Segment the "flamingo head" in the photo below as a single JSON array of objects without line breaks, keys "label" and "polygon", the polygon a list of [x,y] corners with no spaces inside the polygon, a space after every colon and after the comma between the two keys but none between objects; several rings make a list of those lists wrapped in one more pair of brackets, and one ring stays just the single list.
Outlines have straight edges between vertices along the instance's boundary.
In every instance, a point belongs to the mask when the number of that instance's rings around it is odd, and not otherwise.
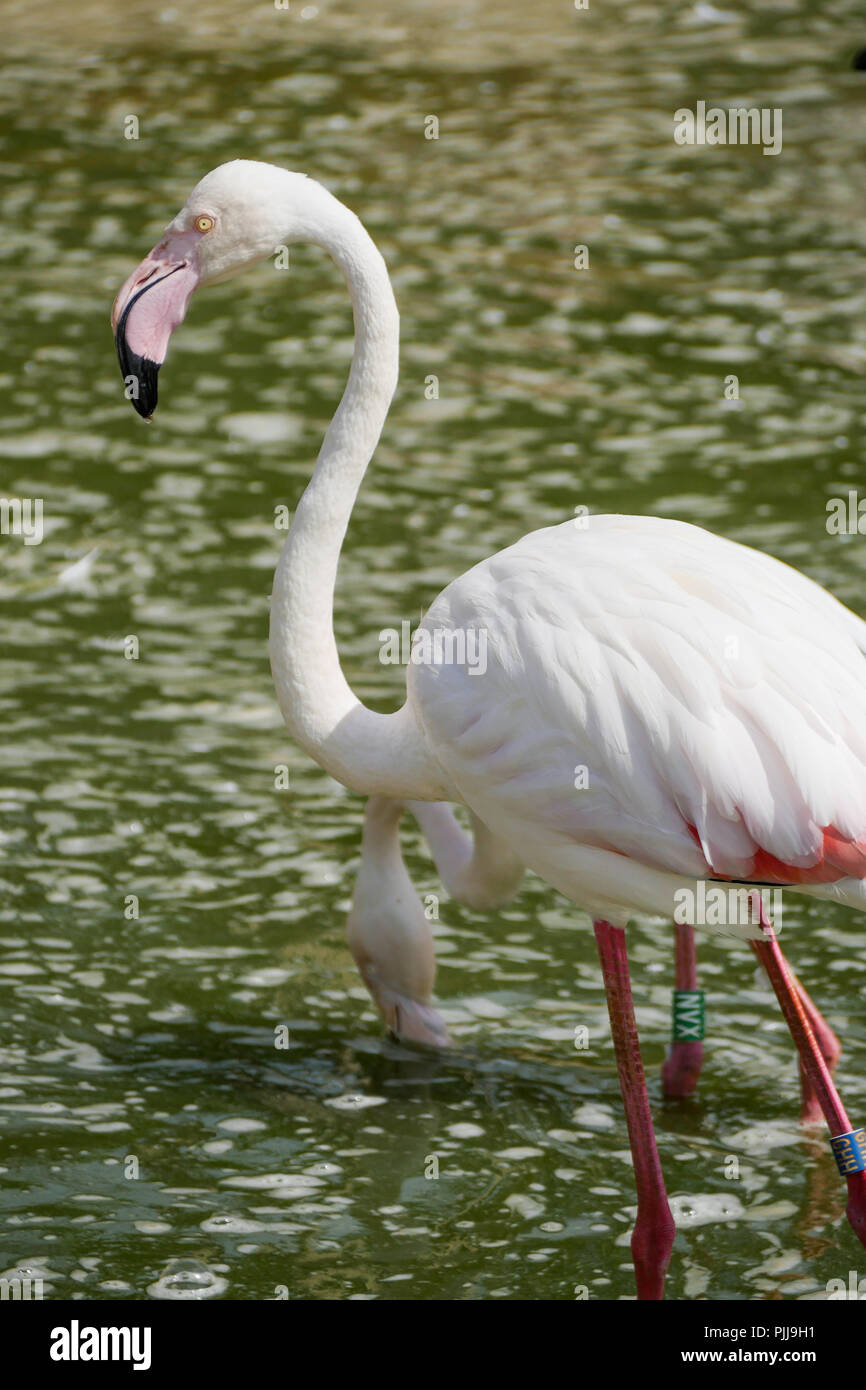
[{"label": "flamingo head", "polygon": [[120,366],[129,399],[142,417],[150,419],[156,407],[158,371],[167,353],[170,336],[184,318],[193,292],[198,286],[225,280],[274,254],[281,246],[304,235],[303,209],[310,201],[307,190],[320,187],[304,176],[259,161],[235,160],[212,170],[198,184],[154,248],[124,282],[115,299],[111,319]]}]

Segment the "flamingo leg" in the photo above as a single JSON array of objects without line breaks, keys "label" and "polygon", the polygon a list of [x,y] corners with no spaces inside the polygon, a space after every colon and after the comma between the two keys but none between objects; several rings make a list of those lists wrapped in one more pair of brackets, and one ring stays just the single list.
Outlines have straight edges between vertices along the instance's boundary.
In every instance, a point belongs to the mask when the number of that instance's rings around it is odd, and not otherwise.
[{"label": "flamingo leg", "polygon": [[667,1197],[654,1132],[633,1006],[624,929],[603,921],[595,921],[594,930],[605,986],[610,1023],[633,1160],[638,1202],[638,1212],[631,1240],[638,1298],[642,1300],[657,1300],[663,1297],[664,1279],[675,1235],[675,1227]]},{"label": "flamingo leg", "polygon": [[[669,1098],[681,1098],[692,1094],[697,1086],[704,1059],[703,1045],[698,1036],[677,1037],[675,1021],[675,1035],[662,1069],[663,1094]],[[691,925],[675,924],[675,991],[695,994],[699,989],[695,931]],[[800,997],[820,1050],[832,1075],[842,1052],[841,1043],[812,1000],[787,961],[785,962]],[[802,1097],[801,1124],[814,1125],[822,1123],[823,1115],[818,1097],[812,1088],[801,1060],[799,1064]]]},{"label": "flamingo leg", "polygon": [[[749,942],[755,953],[766,970],[798,1050],[802,1069],[833,1136],[851,1133],[852,1126],[836,1089],[799,989],[781,952],[773,928],[762,912],[763,939]],[[858,1239],[866,1246],[866,1171],[847,1172],[848,1197],[847,1216]]]},{"label": "flamingo leg", "polygon": [[[789,971],[794,982],[821,1053],[831,1075],[834,1071],[842,1052],[842,1048],[838,1038],[815,1005],[795,974],[788,965]],[[800,1119],[802,1124],[808,1125],[820,1124],[823,1117],[820,1102],[810,1083],[801,1059],[799,1065],[801,1085],[802,1106]]]},{"label": "flamingo leg", "polygon": [[[666,1097],[686,1097],[695,1090],[703,1063],[704,1049],[701,1041],[703,1008],[701,1000],[697,1011],[702,1022],[699,1028],[693,1023],[680,1031],[691,1033],[689,1037],[677,1036],[677,1007],[675,1006],[674,1038],[662,1069],[663,1092]],[[676,992],[686,991],[697,1000],[698,983],[695,935],[694,926],[675,924],[675,988]]]}]

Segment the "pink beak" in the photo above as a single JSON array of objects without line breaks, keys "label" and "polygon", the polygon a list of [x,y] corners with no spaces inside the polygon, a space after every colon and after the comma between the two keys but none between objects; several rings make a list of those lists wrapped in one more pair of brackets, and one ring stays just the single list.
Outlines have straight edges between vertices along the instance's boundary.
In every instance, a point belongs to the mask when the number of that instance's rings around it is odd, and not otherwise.
[{"label": "pink beak", "polygon": [[202,234],[196,231],[172,233],[170,230],[126,280],[117,295],[112,309],[111,322],[127,396],[142,417],[150,419],[157,404],[157,381],[159,369],[165,358],[171,333],[183,321],[191,295],[200,279],[197,263],[197,246]]}]

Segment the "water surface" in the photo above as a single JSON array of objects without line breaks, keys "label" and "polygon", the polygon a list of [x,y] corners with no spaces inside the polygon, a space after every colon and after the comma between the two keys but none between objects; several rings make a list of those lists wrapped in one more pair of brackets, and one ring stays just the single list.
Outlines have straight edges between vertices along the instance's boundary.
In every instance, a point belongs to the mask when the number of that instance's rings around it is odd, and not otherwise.
[{"label": "water surface", "polygon": [[[232,1298],[518,1298],[629,1297],[632,1179],[600,978],[585,919],[536,879],[510,908],[486,918],[447,900],[410,825],[407,858],[419,891],[440,895],[438,999],[458,1047],[439,1061],[386,1041],[343,942],[363,806],[293,748],[280,725],[267,662],[267,599],[280,541],[273,509],[295,505],[342,387],[352,345],[345,288],[320,252],[299,248],[290,265],[201,293],[173,344],[155,424],[145,429],[123,399],[106,316],[115,290],[205,170],[236,154],[268,159],[315,174],[358,211],[386,254],[402,311],[402,383],[344,548],[335,620],[347,674],[361,697],[383,711],[399,703],[402,671],[378,662],[379,631],[417,617],[447,579],[528,530],[572,516],[575,506],[682,517],[781,555],[866,613],[863,539],[827,535],[825,503],[861,483],[866,314],[864,74],[849,70],[863,20],[854,3],[598,5],[581,14],[562,3],[365,4],[268,6],[111,7],[95,1],[60,8],[9,4],[0,103],[3,173],[0,492],[45,499],[44,543],[0,537],[2,619],[0,897],[0,1269],[41,1272],[53,1297],[146,1299],[184,1292]],[[632,930],[634,985],[664,1169],[681,1221],[668,1286],[674,1298],[816,1298],[860,1260],[826,1141],[799,1133],[796,1069],[787,1032],[744,947],[708,940],[700,949],[710,1025],[700,1098],[666,1105],[658,1090],[672,986],[671,931]],[[786,899],[785,948],[846,1044],[839,1084],[856,1124],[866,1113],[865,928],[844,909]],[[782,107],[785,145],[778,159],[751,148],[678,149],[671,115],[700,99]],[[590,270],[574,269],[576,244],[589,246]],[[739,377],[740,401],[723,399],[727,375]],[[273,786],[279,764],[290,768],[289,791]],[[589,1028],[589,1049],[575,1051],[575,1027]]]}]

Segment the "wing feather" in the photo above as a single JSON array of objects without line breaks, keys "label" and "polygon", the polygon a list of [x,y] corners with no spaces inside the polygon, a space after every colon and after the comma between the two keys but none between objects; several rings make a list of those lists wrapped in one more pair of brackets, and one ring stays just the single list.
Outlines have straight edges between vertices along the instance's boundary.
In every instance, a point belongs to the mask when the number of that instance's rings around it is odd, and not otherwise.
[{"label": "wing feather", "polygon": [[684,523],[648,518],[592,517],[585,531],[569,523],[532,534],[470,571],[444,590],[425,617],[424,627],[486,632],[486,671],[442,663],[409,667],[409,694],[433,748],[466,800],[487,824],[530,851],[545,844],[598,846],[669,872],[742,879],[763,871],[766,881],[822,882],[866,875],[866,624],[805,576],[769,557]]}]

